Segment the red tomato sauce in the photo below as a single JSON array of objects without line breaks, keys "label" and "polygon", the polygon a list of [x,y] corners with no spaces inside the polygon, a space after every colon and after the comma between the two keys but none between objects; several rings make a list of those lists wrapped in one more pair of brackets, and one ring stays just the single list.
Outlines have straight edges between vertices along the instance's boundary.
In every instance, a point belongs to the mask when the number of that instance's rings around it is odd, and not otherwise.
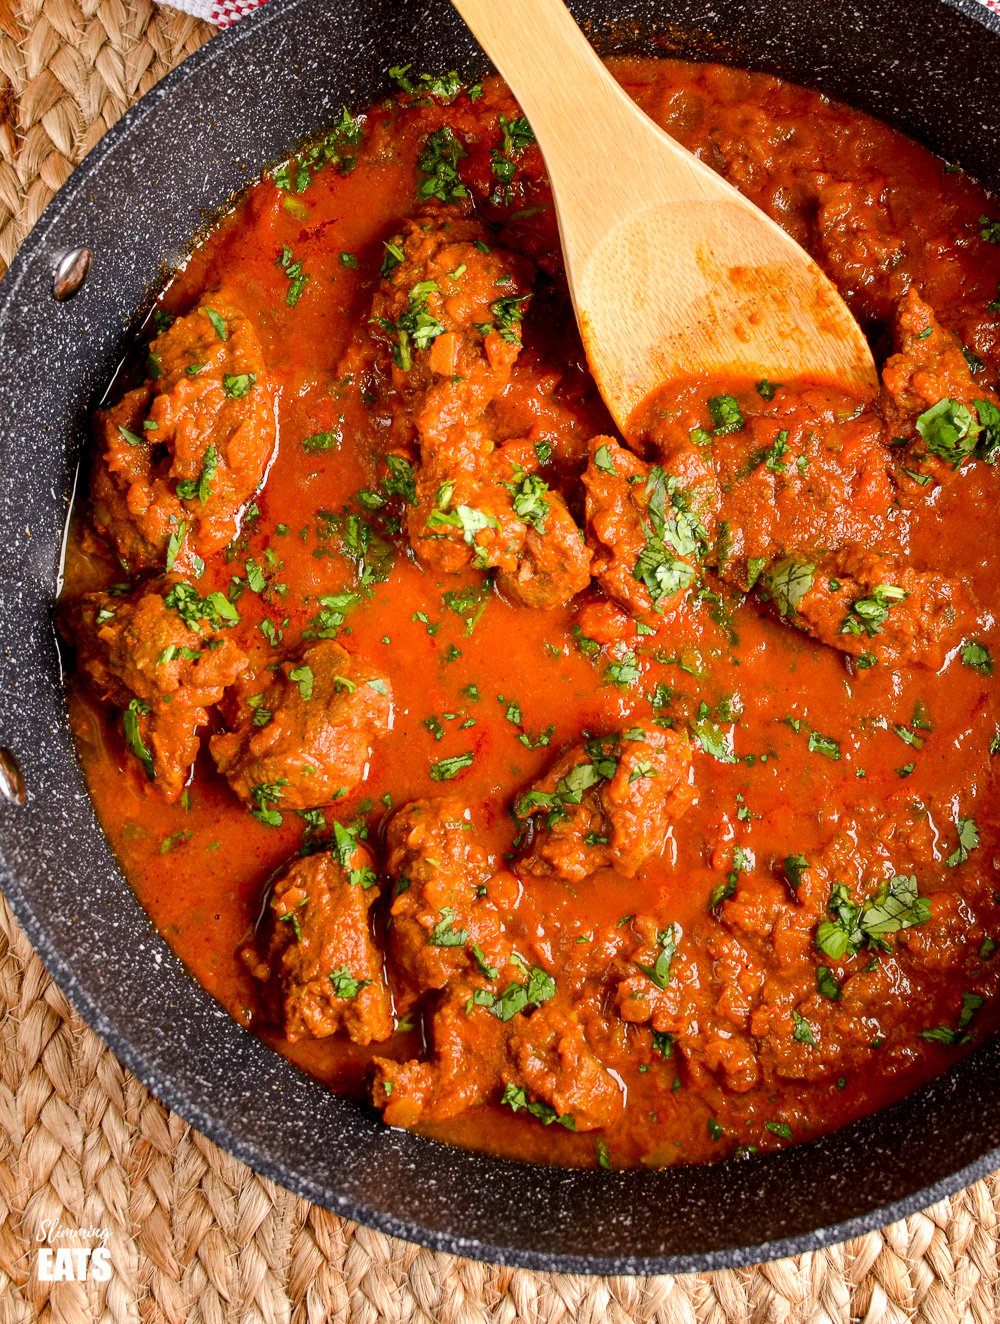
[{"label": "red tomato sauce", "polygon": [[[317,833],[293,811],[271,824],[251,815],[217,771],[204,741],[182,799],[165,803],[122,738],[120,709],[75,675],[69,683],[72,724],[98,817],[141,903],[191,974],[241,1023],[330,1088],[368,1098],[371,1059],[432,1059],[433,1015],[447,989],[404,990],[386,921],[394,884],[385,877],[385,824],[400,805],[448,794],[466,806],[493,875],[487,890],[524,962],[556,981],[546,1005],[570,1019],[622,1096],[610,1124],[575,1130],[500,1102],[517,1050],[485,1013],[454,1030],[454,1052],[483,1064],[468,1107],[411,1113],[382,1089],[387,1118],[447,1142],[551,1164],[627,1166],[699,1162],[802,1142],[883,1106],[941,1072],[997,1026],[998,883],[996,566],[1000,563],[997,469],[979,457],[937,471],[933,454],[901,463],[870,432],[888,427],[826,391],[765,398],[752,384],[695,382],[669,389],[650,409],[634,445],[642,464],[706,463],[688,436],[720,426],[708,399],[732,399],[745,425],[708,443],[723,502],[713,517],[710,561],[661,612],[630,608],[598,582],[549,610],[531,610],[502,595],[479,568],[446,575],[421,565],[402,532],[384,531],[395,561],[346,616],[337,642],[392,681],[392,729],[374,741],[363,782],[324,809],[324,822],[364,827],[380,879],[373,920],[399,1027],[385,1043],[284,1036],[239,950],[252,939],[269,880]],[[551,455],[541,472],[582,528],[588,443],[617,434],[589,378],[563,283],[550,198],[537,146],[505,151],[504,130],[520,113],[498,83],[474,99],[403,96],[369,110],[351,168],[299,158],[284,176],[264,175],[202,240],[160,299],[164,312],[183,316],[231,290],[256,337],[276,392],[279,447],[235,541],[207,558],[197,593],[228,592],[251,560],[267,574],[264,593],[243,587],[231,638],[261,671],[294,649],[326,596],[357,589],[357,566],[342,550],[330,516],[358,510],[357,492],[378,489],[401,409],[386,360],[369,379],[357,368],[388,242],[417,210],[427,138],[448,125],[465,148],[458,168],[469,200],[506,251],[526,254],[542,273],[523,318],[523,350],[487,418],[490,443],[522,438]],[[894,310],[911,286],[966,349],[977,399],[992,400],[1000,363],[1000,244],[982,237],[980,219],[1000,212],[979,186],[885,126],[809,91],[723,66],[625,60],[613,71],[644,109],[804,243],[837,283],[883,359],[891,353]],[[606,864],[581,880],[519,869],[515,803],[580,739],[639,725],[689,739],[695,799],[633,876]],[[847,652],[813,597],[827,556],[848,544],[888,550],[899,564],[937,574],[969,596],[969,631],[947,637],[932,662],[869,662],[906,604],[871,592]],[[81,507],[70,535],[63,601],[123,579],[122,566],[91,536]],[[797,623],[780,613],[789,573],[775,546],[805,549],[811,580]],[[817,944],[821,924],[836,925],[834,884],[846,887],[857,935],[838,956]],[[913,877],[922,902],[901,887],[905,924],[877,929],[877,885]],[[636,915],[670,936],[669,978],[653,963],[669,942],[633,936]],[[851,449],[890,455],[892,480],[846,458]],[[936,359],[941,399],[959,397]],[[435,781],[431,768],[458,759],[455,776]],[[458,1088],[443,1078],[431,1091],[439,1103]],[[202,734],[227,726],[224,701]],[[293,304],[294,262],[307,278]]]}]

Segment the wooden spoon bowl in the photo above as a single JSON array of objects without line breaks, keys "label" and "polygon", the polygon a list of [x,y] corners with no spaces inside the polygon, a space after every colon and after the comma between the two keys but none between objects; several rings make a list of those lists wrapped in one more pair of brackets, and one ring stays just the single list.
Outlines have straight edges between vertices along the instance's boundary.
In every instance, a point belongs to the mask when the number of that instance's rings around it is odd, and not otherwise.
[{"label": "wooden spoon bowl", "polygon": [[521,104],[542,150],[552,186],[571,295],[591,370],[613,417],[624,432],[643,401],[672,380],[700,376],[717,383],[768,380],[836,386],[863,401],[873,397],[879,385],[869,344],[832,283],[803,249],[757,207],[649,119],[612,78],[560,0],[452,0]]}]

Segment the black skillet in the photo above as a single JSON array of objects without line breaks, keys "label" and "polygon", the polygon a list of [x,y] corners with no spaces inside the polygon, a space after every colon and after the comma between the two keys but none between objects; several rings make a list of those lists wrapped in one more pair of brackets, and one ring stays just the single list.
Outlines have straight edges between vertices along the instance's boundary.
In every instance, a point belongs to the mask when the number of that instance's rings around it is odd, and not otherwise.
[{"label": "black skillet", "polygon": [[[945,1076],[901,1103],[821,1141],[753,1160],[654,1172],[567,1172],[484,1158],[386,1129],[372,1112],[328,1093],[245,1033],[190,979],[152,928],[120,873],[96,822],[71,743],[51,620],[63,524],[87,418],[129,342],[136,315],[213,208],[346,104],[362,105],[385,90],[387,67],[412,61],[418,68],[481,71],[485,62],[446,0],[271,0],[173,72],[113,129],[59,193],[25,244],[0,289],[0,741],[14,752],[28,793],[24,806],[0,800],[0,883],[51,974],[111,1048],[166,1104],[254,1168],[316,1202],[390,1233],[463,1255],[550,1270],[617,1274],[690,1271],[738,1265],[823,1246],[919,1209],[1000,1166],[1000,1039],[983,1045]],[[600,48],[712,56],[816,86],[886,120],[1000,187],[1000,19],[971,0],[770,0],[715,0],[710,12],[693,0],[578,0],[572,6]],[[53,300],[53,275],[62,257],[81,244],[95,252],[89,279],[69,303]],[[16,779],[0,765],[0,786],[17,798]]]}]

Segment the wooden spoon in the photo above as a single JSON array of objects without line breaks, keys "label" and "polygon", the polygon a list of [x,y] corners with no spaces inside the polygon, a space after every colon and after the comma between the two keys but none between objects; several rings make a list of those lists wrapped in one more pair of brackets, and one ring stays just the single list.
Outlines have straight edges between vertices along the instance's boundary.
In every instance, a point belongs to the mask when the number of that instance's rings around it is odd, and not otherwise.
[{"label": "wooden spoon", "polygon": [[613,416],[623,431],[643,401],[670,380],[703,375],[719,385],[757,380],[835,385],[865,402],[875,395],[879,383],[869,346],[835,287],[800,246],[753,204],[652,122],[611,77],[560,0],[453,0],[454,4],[519,101],[541,147],[552,185],[571,295],[592,373]]}]

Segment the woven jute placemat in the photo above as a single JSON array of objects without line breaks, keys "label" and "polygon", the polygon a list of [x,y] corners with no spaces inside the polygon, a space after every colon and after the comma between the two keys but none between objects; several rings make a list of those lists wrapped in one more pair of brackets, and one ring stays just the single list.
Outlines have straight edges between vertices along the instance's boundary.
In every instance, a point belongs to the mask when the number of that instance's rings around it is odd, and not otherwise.
[{"label": "woven jute placemat", "polygon": [[[610,1279],[559,1276],[496,1268],[417,1248],[347,1222],[262,1179],[188,1127],[150,1095],[76,1015],[50,980],[0,894],[0,1324],[158,1321],[226,1324],[406,1321],[439,1324],[632,1324],[793,1324],[890,1324],[1000,1321],[1000,1175],[902,1223],[835,1248],[750,1269],[696,1276]],[[213,34],[209,26],[144,0],[0,0],[0,273],[67,174],[128,106]],[[111,1272],[106,1281],[43,1281],[39,1272],[40,1247],[96,1244],[93,1236],[59,1237],[75,1229],[101,1231],[107,1238]]]}]

